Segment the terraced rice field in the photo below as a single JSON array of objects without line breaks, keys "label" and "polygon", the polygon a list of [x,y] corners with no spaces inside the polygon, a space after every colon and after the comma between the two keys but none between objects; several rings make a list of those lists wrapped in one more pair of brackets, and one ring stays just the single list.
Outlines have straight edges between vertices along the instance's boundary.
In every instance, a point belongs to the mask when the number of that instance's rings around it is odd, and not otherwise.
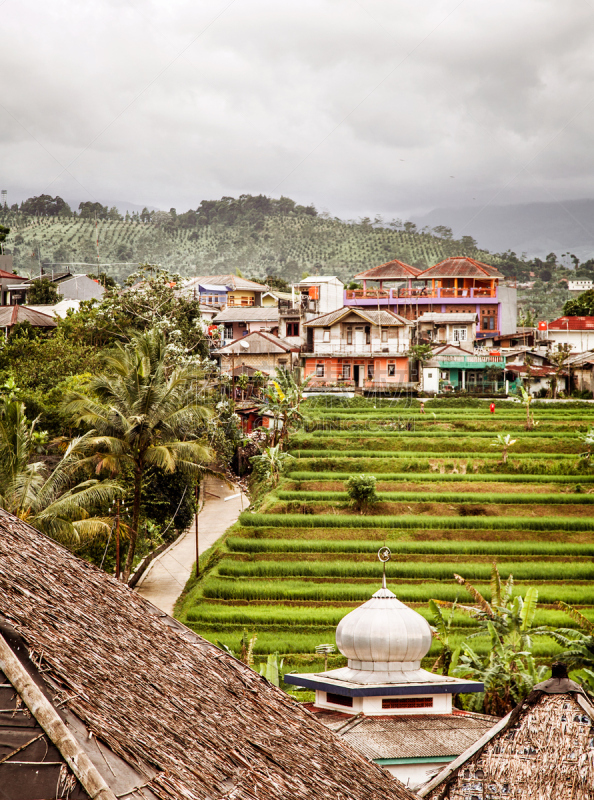
[{"label": "terraced rice field", "polygon": [[[277,486],[266,494],[256,509],[245,512],[212,557],[205,575],[188,593],[179,618],[210,640],[219,641],[237,650],[243,631],[257,634],[255,656],[277,651],[286,655],[285,669],[314,670],[321,666],[314,646],[334,640],[335,626],[349,610],[368,599],[382,581],[377,549],[387,543],[393,554],[387,566],[388,586],[403,600],[429,619],[429,599],[471,601],[469,594],[452,579],[455,572],[470,580],[489,598],[491,562],[496,561],[503,577],[513,573],[516,594],[536,585],[540,594],[536,624],[572,627],[573,621],[555,606],[559,599],[579,607],[587,617],[594,619],[594,467],[581,454],[585,448],[577,435],[594,425],[594,405],[561,403],[533,407],[538,427],[528,432],[523,407],[509,403],[490,416],[487,405],[458,410],[427,403],[425,415],[416,407],[402,409],[385,402],[378,408],[318,407],[310,401],[305,431],[293,436],[289,448],[295,459]],[[357,512],[349,502],[345,483],[352,474],[363,473],[376,475],[379,501],[368,513]],[[548,661],[559,649],[549,638],[537,638],[534,653]],[[504,465],[501,448],[493,445],[497,433],[511,433],[516,440]],[[456,613],[456,637],[460,642],[472,630],[473,620]],[[430,667],[439,648],[435,642],[424,665]],[[329,660],[331,666],[343,665],[344,659],[338,654]],[[479,639],[473,642],[478,651],[488,646]]]}]

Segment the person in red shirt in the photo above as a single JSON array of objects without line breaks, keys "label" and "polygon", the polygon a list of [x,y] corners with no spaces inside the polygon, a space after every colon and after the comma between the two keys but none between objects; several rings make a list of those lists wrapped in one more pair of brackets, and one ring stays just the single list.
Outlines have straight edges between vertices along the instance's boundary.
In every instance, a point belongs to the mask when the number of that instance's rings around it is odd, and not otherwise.
[{"label": "person in red shirt", "polygon": [[490,405],[490,412],[493,414],[495,411],[495,404],[492,402]]}]

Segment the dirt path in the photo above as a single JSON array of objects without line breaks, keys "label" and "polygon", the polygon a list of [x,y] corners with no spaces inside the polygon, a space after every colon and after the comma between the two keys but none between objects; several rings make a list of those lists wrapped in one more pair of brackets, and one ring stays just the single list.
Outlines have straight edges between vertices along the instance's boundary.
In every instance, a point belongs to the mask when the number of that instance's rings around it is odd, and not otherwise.
[{"label": "dirt path", "polygon": [[[144,597],[167,614],[172,615],[175,602],[181,593],[191,573],[195,560],[195,525],[194,520],[189,529],[168,548],[153,561],[135,589]],[[224,498],[239,495],[239,491],[235,486],[230,488],[221,481],[214,478],[208,478],[205,483],[204,492],[204,506],[198,516],[199,548],[200,555],[213,544],[237,519],[242,510],[248,508],[249,502],[244,495],[225,501]]]}]

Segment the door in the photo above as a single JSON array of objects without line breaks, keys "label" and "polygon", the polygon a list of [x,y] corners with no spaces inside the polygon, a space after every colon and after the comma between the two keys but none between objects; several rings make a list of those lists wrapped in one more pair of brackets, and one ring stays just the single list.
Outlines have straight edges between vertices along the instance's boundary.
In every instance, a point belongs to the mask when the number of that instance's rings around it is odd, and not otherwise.
[{"label": "door", "polygon": [[355,347],[358,352],[363,352],[363,347],[365,343],[365,335],[363,327],[355,327]]},{"label": "door", "polygon": [[361,367],[358,365],[354,365],[353,370],[353,376],[356,387],[360,385],[360,379]]}]

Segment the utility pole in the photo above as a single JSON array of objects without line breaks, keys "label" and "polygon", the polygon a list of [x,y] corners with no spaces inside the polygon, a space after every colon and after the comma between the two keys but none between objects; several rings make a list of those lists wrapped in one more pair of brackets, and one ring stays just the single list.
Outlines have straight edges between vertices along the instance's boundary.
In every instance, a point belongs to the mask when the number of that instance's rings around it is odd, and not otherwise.
[{"label": "utility pole", "polygon": [[196,577],[199,577],[200,572],[199,559],[199,522],[200,500],[200,480],[197,478],[195,489],[196,506],[195,523],[195,540],[196,562]]},{"label": "utility pole", "polygon": [[120,578],[120,572],[121,568],[120,557],[120,501],[118,498],[117,502],[116,519],[116,578],[119,582]]}]

